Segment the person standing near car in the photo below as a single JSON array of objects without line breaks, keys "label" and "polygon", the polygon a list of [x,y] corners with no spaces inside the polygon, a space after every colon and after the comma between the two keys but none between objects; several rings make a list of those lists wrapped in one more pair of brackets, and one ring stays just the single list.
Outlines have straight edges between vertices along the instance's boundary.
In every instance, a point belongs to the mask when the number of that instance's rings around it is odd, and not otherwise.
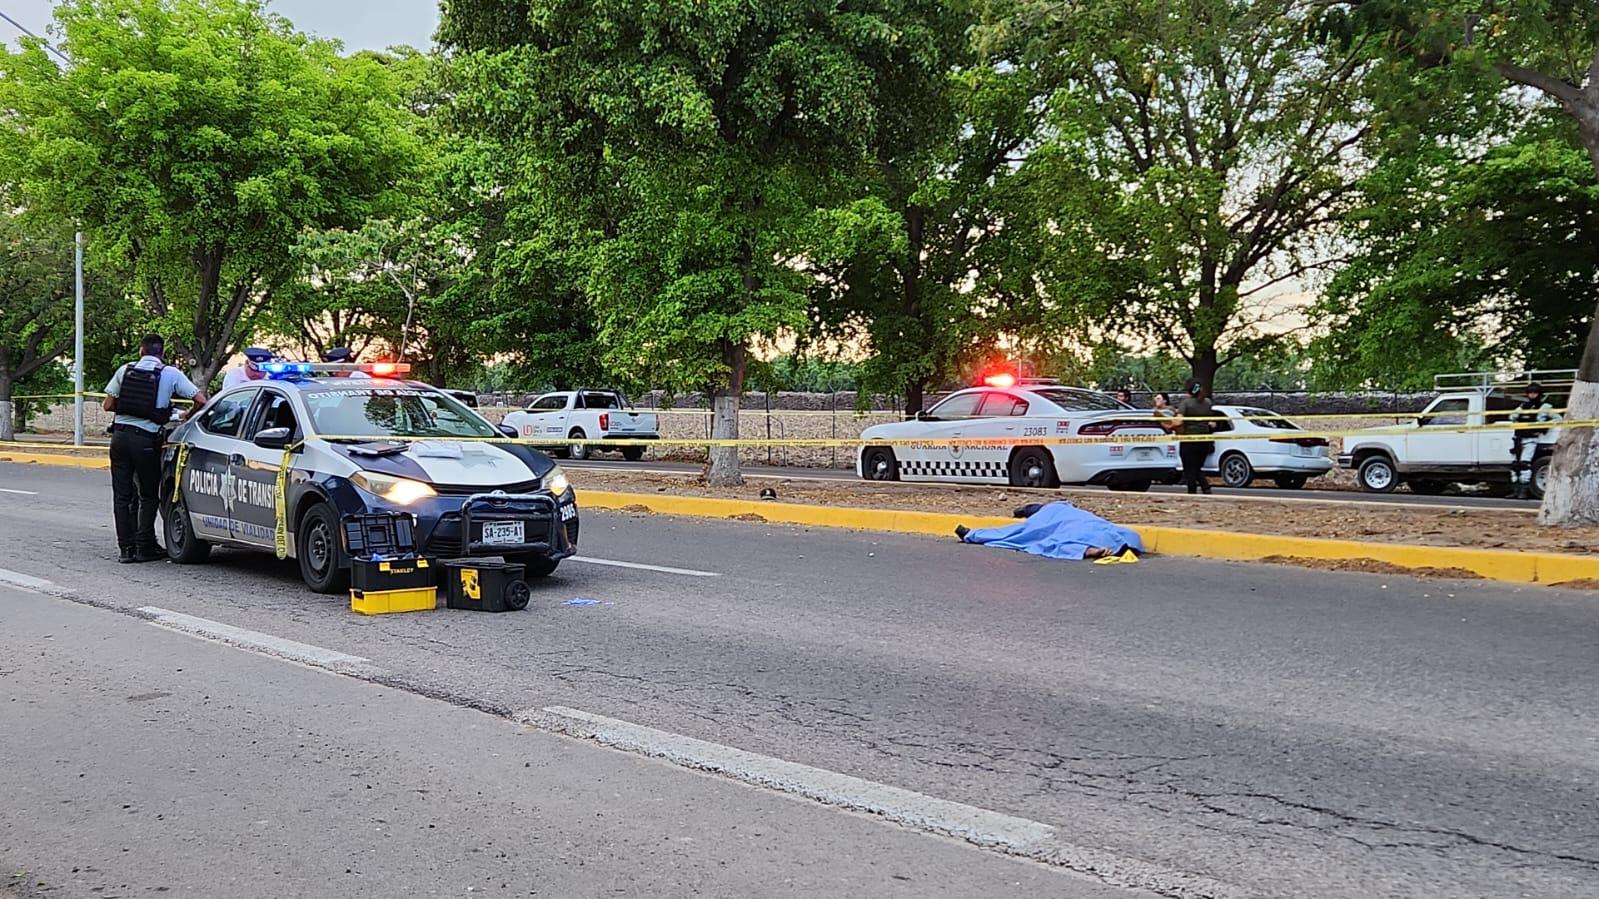
[{"label": "person standing near car", "polygon": [[1525,400],[1515,409],[1509,420],[1517,426],[1512,435],[1512,477],[1515,487],[1513,498],[1518,499],[1531,499],[1533,462],[1536,456],[1540,438],[1549,428],[1535,425],[1561,421],[1561,417],[1547,400],[1540,384],[1532,383],[1527,387]]},{"label": "person standing near car", "polygon": [[1192,379],[1185,388],[1187,395],[1179,406],[1173,424],[1174,431],[1184,438],[1179,444],[1179,455],[1183,470],[1183,481],[1189,494],[1199,493],[1210,494],[1212,489],[1203,471],[1204,463],[1214,448],[1213,441],[1197,439],[1214,433],[1214,411],[1203,385]]},{"label": "person standing near car", "polygon": [[197,409],[208,399],[179,369],[164,365],[164,339],[151,333],[140,340],[140,359],[119,368],[106,386],[103,409],[116,414],[111,429],[110,461],[114,515],[120,563],[151,562],[165,557],[163,548],[157,543],[154,526],[158,508],[162,428],[171,418],[173,397],[192,399]]}]

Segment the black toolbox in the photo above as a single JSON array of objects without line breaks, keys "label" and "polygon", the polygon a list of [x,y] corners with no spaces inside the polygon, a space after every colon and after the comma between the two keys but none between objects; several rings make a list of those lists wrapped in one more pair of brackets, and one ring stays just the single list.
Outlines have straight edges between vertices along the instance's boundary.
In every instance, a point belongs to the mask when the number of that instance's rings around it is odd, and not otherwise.
[{"label": "black toolbox", "polygon": [[525,565],[482,559],[457,559],[440,562],[447,608],[494,612],[519,611],[526,608],[531,598],[531,590],[525,579]]},{"label": "black toolbox", "polygon": [[404,513],[369,513],[344,516],[341,521],[346,549],[351,559],[351,589],[362,593],[425,589],[438,586],[436,560],[418,555],[416,549],[412,516]]}]

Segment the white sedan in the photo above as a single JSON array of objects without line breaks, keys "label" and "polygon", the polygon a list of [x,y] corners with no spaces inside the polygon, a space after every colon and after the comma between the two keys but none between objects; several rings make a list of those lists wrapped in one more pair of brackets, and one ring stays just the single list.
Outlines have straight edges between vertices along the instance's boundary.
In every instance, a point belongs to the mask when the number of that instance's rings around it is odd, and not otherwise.
[{"label": "white sedan", "polygon": [[[1113,490],[1146,491],[1152,483],[1175,482],[1177,449],[1150,414],[1127,407],[1105,393],[1047,383],[1023,382],[1011,388],[979,387],[956,392],[914,420],[875,426],[864,430],[862,440],[916,441],[860,448],[856,470],[863,479],[989,484],[1047,488],[1068,484],[1104,485]],[[1090,437],[1094,441],[1081,443],[1028,442],[1032,438]],[[948,445],[949,440],[991,439],[992,445]]]},{"label": "white sedan", "polygon": [[1326,438],[1296,435],[1302,429],[1276,413],[1259,408],[1230,406],[1214,406],[1216,414],[1227,417],[1230,428],[1218,435],[1215,451],[1207,458],[1204,468],[1207,473],[1219,475],[1225,487],[1245,488],[1258,476],[1269,476],[1282,489],[1300,489],[1311,478],[1326,474],[1333,468],[1329,442]]}]

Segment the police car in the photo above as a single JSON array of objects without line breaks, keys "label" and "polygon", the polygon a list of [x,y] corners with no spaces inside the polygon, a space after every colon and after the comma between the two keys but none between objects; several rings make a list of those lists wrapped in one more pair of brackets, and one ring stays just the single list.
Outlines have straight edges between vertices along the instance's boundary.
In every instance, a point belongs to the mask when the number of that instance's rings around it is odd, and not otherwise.
[{"label": "police car", "polygon": [[[856,470],[863,479],[998,484],[1049,489],[1063,484],[1102,485],[1121,491],[1147,491],[1152,484],[1176,482],[1177,448],[1149,413],[1137,411],[1098,391],[1063,386],[1047,379],[990,378],[984,386],[955,392],[914,420],[866,428]],[[1091,443],[1029,443],[1036,438],[1093,438]],[[950,441],[987,440],[983,445],[964,445]],[[897,441],[891,445],[871,446],[871,440]]]},{"label": "police car", "polygon": [[437,557],[497,556],[525,565],[529,576],[547,576],[576,551],[580,525],[575,496],[562,470],[547,456],[529,447],[488,441],[511,437],[450,395],[425,384],[398,379],[407,365],[279,363],[263,365],[268,377],[223,391],[171,432],[163,456],[163,513],[167,551],[173,561],[186,564],[205,562],[213,546],[246,547],[296,558],[305,583],[317,592],[338,593],[347,585],[349,561],[342,537],[341,517],[353,514],[390,511],[412,514],[419,551]]}]

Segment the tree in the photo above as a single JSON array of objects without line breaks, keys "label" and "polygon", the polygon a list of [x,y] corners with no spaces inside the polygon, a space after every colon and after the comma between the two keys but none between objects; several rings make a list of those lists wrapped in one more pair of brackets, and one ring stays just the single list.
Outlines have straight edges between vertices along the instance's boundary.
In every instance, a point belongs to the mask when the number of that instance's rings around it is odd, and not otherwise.
[{"label": "tree", "polygon": [[1333,261],[1326,241],[1354,191],[1367,128],[1361,76],[1370,63],[1362,45],[1324,46],[1306,32],[1316,5],[1312,0],[1186,0],[1110,0],[1092,5],[1044,0],[994,0],[989,15],[989,40],[1031,40],[1030,58],[1058,73],[1051,104],[1053,134],[1025,163],[1043,187],[1039,195],[1056,241],[1049,265],[1040,273],[1056,303],[1049,325],[1055,333],[1097,334],[1139,345],[1156,344],[1188,361],[1194,377],[1210,386],[1221,366],[1270,346],[1284,329],[1275,321],[1291,310],[1291,301],[1275,295]]},{"label": "tree", "polygon": [[[524,197],[539,204],[539,242],[579,261],[583,292],[595,314],[606,365],[620,375],[674,389],[706,389],[713,397],[713,436],[736,438],[738,409],[753,343],[806,328],[809,279],[796,265],[816,211],[839,202],[839,173],[854,170],[892,116],[887,104],[894,85],[917,66],[941,67],[936,30],[928,22],[942,11],[935,0],[876,0],[842,9],[824,0],[604,3],[581,0],[453,1],[445,5],[440,37],[450,46],[474,52],[475,112],[523,162]],[[713,450],[707,478],[717,484],[738,483],[737,451],[727,446]]]},{"label": "tree", "polygon": [[50,230],[31,226],[14,214],[0,213],[0,440],[14,440],[13,395],[16,387],[45,372],[72,348],[74,312],[73,288],[73,248],[70,231],[64,228]]},{"label": "tree", "polygon": [[[974,362],[993,356],[1001,333],[1015,326],[1019,306],[1036,294],[1032,259],[1018,260],[1030,224],[1022,215],[1027,205],[1018,198],[1017,162],[1036,139],[1042,120],[1038,69],[996,50],[978,58],[968,36],[976,21],[964,5],[951,5],[929,23],[942,66],[918,65],[893,82],[886,108],[894,117],[883,124],[855,189],[862,198],[826,216],[824,233],[809,254],[816,277],[817,315],[824,340],[862,342],[870,347],[862,383],[873,392],[901,394],[908,415],[922,410],[927,388],[946,382]],[[1027,276],[1007,278],[1013,267]]]},{"label": "tree", "polygon": [[58,69],[37,40],[25,39],[20,53],[0,48],[0,115],[9,127],[7,166],[19,174],[26,203],[87,224],[93,238],[127,260],[146,310],[168,334],[168,345],[202,383],[211,379],[245,339],[294,269],[292,247],[309,228],[354,227],[383,209],[413,153],[393,79],[385,66],[366,57],[340,58],[336,43],[307,38],[255,0],[65,0],[56,9],[56,32],[72,66]]},{"label": "tree", "polygon": [[1430,388],[1434,373],[1518,365],[1533,369],[1570,369],[1580,357],[1589,300],[1599,286],[1599,185],[1571,124],[1543,111],[1490,147],[1442,139],[1390,155],[1365,182],[1361,209],[1352,216],[1346,233],[1358,250],[1348,265],[1334,277],[1318,307],[1328,332],[1316,342],[1322,368],[1339,371],[1349,386],[1372,380],[1387,387]]},{"label": "tree", "polygon": [[[1419,107],[1444,109],[1503,97],[1506,85],[1538,92],[1571,119],[1595,172],[1599,174],[1599,4],[1566,0],[1524,0],[1515,4],[1490,0],[1322,0],[1321,29],[1338,46],[1367,45],[1380,50],[1393,67],[1375,72],[1374,92],[1394,111],[1414,111]],[[1556,449],[1540,514],[1541,523],[1568,526],[1599,523],[1599,430],[1581,425],[1564,429]],[[1585,320],[1586,341],[1567,408],[1569,420],[1599,421],[1599,311]]]}]

